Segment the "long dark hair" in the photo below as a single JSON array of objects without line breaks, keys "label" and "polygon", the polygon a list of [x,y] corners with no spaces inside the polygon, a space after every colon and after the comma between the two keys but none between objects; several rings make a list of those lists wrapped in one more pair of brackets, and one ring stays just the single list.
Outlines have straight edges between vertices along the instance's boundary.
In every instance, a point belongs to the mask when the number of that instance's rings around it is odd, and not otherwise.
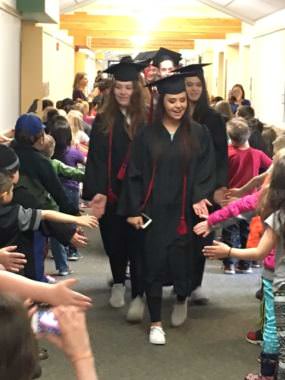
[{"label": "long dark hair", "polygon": [[78,90],[80,85],[80,81],[86,76],[86,73],[84,72],[77,72],[74,79],[73,86],[73,90]]},{"label": "long dark hair", "polygon": [[[186,169],[194,152],[198,147],[198,142],[193,135],[192,130],[192,124],[189,113],[188,106],[180,122],[179,149],[183,165],[182,166],[182,170]],[[154,161],[157,161],[161,155],[164,149],[164,145],[161,140],[159,132],[160,128],[163,123],[163,119],[165,115],[165,111],[164,102],[165,94],[161,94],[158,101],[154,117],[154,121],[152,126],[150,127],[154,129],[154,135],[152,152]]]},{"label": "long dark hair", "polygon": [[[283,149],[279,156],[274,164],[273,170],[271,176],[271,180],[268,188],[264,190],[261,197],[259,211],[262,218],[264,220],[273,213],[280,210],[280,211],[285,212],[285,159],[285,150]],[[285,237],[285,229],[283,225],[283,233]]]},{"label": "long dark hair", "polygon": [[194,77],[198,77],[201,82],[202,86],[202,92],[200,97],[195,106],[194,111],[192,116],[193,120],[194,120],[201,124],[205,122],[204,121],[208,112],[209,108],[209,98],[207,90],[206,82],[203,74],[197,73]]},{"label": "long dark hair", "polygon": [[53,158],[55,158],[61,161],[64,161],[64,155],[67,149],[71,146],[72,138],[72,134],[71,129],[66,118],[65,118],[61,116],[56,116],[53,120],[52,126],[51,126],[50,130],[50,134],[54,139],[56,144],[55,146],[55,150]]},{"label": "long dark hair", "polygon": [[[133,81],[133,92],[131,96],[130,103],[127,109],[127,113],[131,120],[131,124],[128,129],[131,138],[135,135],[138,127],[145,123],[145,106],[143,93],[141,84],[137,81]],[[103,130],[107,133],[113,128],[116,117],[120,111],[120,108],[114,94],[114,89],[116,84],[116,80],[112,86],[112,87],[105,104],[104,104],[101,116]]]},{"label": "long dark hair", "polygon": [[32,331],[30,321],[28,317],[27,312],[20,301],[10,296],[1,294],[0,297],[0,323],[1,327],[0,342],[0,378],[10,380],[31,380],[35,370],[37,361],[36,344],[36,340]]}]

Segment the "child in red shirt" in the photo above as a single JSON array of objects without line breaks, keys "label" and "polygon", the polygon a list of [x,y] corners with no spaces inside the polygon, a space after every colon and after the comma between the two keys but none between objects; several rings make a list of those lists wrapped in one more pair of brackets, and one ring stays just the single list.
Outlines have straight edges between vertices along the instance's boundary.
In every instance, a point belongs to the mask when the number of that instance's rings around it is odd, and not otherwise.
[{"label": "child in red shirt", "polygon": [[[227,132],[231,142],[228,147],[229,183],[229,188],[239,188],[246,184],[251,179],[262,171],[267,170],[273,161],[262,151],[250,147],[248,140],[250,136],[250,130],[246,121],[246,120],[240,117],[237,117],[230,120],[227,124]],[[248,221],[244,219],[237,219],[235,223],[223,229],[223,233],[222,235],[223,241],[236,248],[245,248],[248,234]],[[224,259],[224,274],[234,274],[236,270],[242,273],[252,273],[250,262],[241,260],[240,260],[235,267],[233,259]]]}]

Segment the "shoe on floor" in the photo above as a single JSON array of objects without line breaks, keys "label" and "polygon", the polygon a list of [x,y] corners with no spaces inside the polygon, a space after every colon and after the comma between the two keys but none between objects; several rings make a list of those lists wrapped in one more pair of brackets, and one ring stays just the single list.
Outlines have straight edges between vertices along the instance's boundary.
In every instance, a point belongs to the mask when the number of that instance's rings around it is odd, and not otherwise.
[{"label": "shoe on floor", "polygon": [[201,286],[198,286],[191,294],[190,301],[192,304],[201,305],[206,305],[209,303],[209,299],[205,294],[203,291]]},{"label": "shoe on floor", "polygon": [[255,294],[255,298],[261,301],[263,298],[263,289],[261,286],[261,288],[257,290]]},{"label": "shoe on floor", "polygon": [[224,265],[224,274],[234,274],[236,273],[234,264],[228,264]]},{"label": "shoe on floor", "polygon": [[51,284],[55,284],[57,282],[55,278],[49,275],[45,275],[45,277],[47,281],[47,283]]},{"label": "shoe on floor", "polygon": [[57,275],[60,276],[66,276],[71,274],[75,272],[71,269],[69,268],[66,270],[59,270]]},{"label": "shoe on floor", "polygon": [[261,330],[256,330],[258,331],[249,331],[246,336],[246,340],[250,343],[257,345],[261,345],[263,341],[263,338]]},{"label": "shoe on floor", "polygon": [[247,375],[244,379],[245,380],[274,380],[275,378],[275,376],[264,376],[256,374],[253,374],[251,373]]},{"label": "shoe on floor", "polygon": [[237,266],[236,268],[236,272],[239,273],[244,274],[248,274],[253,273],[252,267],[250,266]]},{"label": "shoe on floor", "polygon": [[47,349],[43,348],[39,348],[38,351],[38,356],[39,360],[44,360],[48,359],[49,356],[48,353]]},{"label": "shoe on floor", "polygon": [[67,257],[68,261],[78,261],[80,257],[78,252],[74,251],[73,251],[69,253]]},{"label": "shoe on floor", "polygon": [[149,341],[151,344],[160,345],[165,345],[166,343],[165,333],[162,327],[158,326],[151,326],[150,331],[149,337]]},{"label": "shoe on floor", "polygon": [[252,268],[260,268],[261,266],[260,262],[258,261],[252,261],[251,264]]},{"label": "shoe on floor", "polygon": [[140,322],[143,320],[145,305],[143,298],[139,296],[138,296],[132,300],[129,307],[126,318],[128,322],[133,322],[131,323]]},{"label": "shoe on floor", "polygon": [[125,304],[125,286],[122,284],[117,284],[119,283],[115,284],[114,284],[111,289],[111,296],[109,302],[112,307],[116,308],[120,308],[124,306]]},{"label": "shoe on floor", "polygon": [[171,324],[173,327],[177,327],[183,324],[187,318],[188,305],[187,304],[187,299],[183,302],[176,302],[174,305],[174,307],[171,316]]}]

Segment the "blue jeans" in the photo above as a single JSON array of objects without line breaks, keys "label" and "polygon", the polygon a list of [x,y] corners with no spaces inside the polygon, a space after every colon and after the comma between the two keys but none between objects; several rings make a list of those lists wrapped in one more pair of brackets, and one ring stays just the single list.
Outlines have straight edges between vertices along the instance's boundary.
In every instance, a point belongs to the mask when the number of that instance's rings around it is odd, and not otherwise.
[{"label": "blue jeans", "polygon": [[[65,192],[70,202],[77,208],[78,208],[79,204],[79,190],[74,188],[71,188],[64,186]],[[66,252],[68,257],[69,256],[72,254],[78,254],[78,249],[73,246],[70,245],[66,247]]]},{"label": "blue jeans", "polygon": [[[237,248],[245,248],[247,240],[248,234],[248,226],[249,226],[247,221],[242,219],[236,219],[235,223],[223,229],[222,234],[222,241],[232,247]],[[236,260],[232,258],[227,258],[223,260],[224,265],[235,264]],[[247,260],[238,260],[238,264],[241,266],[246,266],[246,267],[250,266],[251,262]]]},{"label": "blue jeans", "polygon": [[50,242],[52,254],[55,262],[56,269],[59,271],[68,271],[67,255],[66,252],[65,247],[54,238],[50,238]]}]

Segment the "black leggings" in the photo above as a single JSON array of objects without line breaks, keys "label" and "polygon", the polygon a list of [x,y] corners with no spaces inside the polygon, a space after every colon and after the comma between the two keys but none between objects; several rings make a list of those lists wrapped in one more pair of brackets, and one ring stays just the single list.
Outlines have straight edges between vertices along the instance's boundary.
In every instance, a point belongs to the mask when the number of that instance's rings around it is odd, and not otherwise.
[{"label": "black leggings", "polygon": [[189,293],[190,286],[189,275],[189,246],[185,246],[173,245],[168,248],[166,257],[164,257],[157,261],[154,259],[146,266],[150,269],[153,268],[156,273],[146,273],[146,294],[150,317],[152,322],[157,322],[161,321],[161,315],[162,293],[163,285],[167,276],[172,283],[173,283],[178,302],[184,302]]},{"label": "black leggings", "polygon": [[130,261],[130,268],[132,288],[132,297],[134,298],[138,295],[142,296],[144,294],[143,271],[142,266],[141,251],[143,248],[143,231],[138,231],[128,224],[124,218],[110,212],[103,217],[100,221],[100,229],[104,247],[109,259],[112,274],[114,283],[125,283],[126,268],[129,261]]}]

